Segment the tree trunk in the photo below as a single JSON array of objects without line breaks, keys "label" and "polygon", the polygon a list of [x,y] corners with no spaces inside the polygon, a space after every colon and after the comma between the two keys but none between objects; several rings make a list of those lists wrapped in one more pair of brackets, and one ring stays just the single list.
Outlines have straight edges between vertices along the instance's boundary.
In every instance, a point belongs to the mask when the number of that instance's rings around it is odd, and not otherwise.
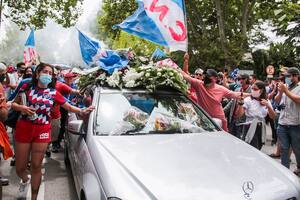
[{"label": "tree trunk", "polygon": [[227,66],[228,62],[228,54],[226,46],[226,42],[225,27],[224,23],[225,25],[223,10],[223,6],[222,6],[224,2],[222,1],[224,0],[215,0],[217,15],[218,26],[220,39],[221,47],[224,54],[225,66]]},{"label": "tree trunk", "polygon": [[3,4],[2,0],[0,0],[0,26],[1,28],[2,18],[2,4]]},{"label": "tree trunk", "polygon": [[248,39],[247,35],[248,29],[248,23],[249,17],[255,4],[256,0],[243,0],[242,11],[241,19],[240,24],[241,33],[242,39],[241,46],[243,49],[247,49],[248,47]]}]

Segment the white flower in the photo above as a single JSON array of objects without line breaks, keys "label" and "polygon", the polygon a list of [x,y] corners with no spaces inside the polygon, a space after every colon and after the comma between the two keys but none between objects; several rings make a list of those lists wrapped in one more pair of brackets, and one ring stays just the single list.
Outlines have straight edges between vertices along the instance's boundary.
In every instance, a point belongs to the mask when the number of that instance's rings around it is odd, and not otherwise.
[{"label": "white flower", "polygon": [[157,76],[161,77],[159,76],[162,76],[162,74],[163,73],[159,72],[158,71]]},{"label": "white flower", "polygon": [[143,75],[142,71],[141,73],[137,73],[135,69],[131,69],[128,71],[127,72],[123,78],[123,81],[126,83],[130,81],[136,81],[136,80],[141,78]]},{"label": "white flower", "polygon": [[130,88],[132,88],[136,86],[136,85],[135,81],[131,80],[127,82],[126,81],[125,87]]},{"label": "white flower", "polygon": [[173,76],[174,74],[175,73],[171,72],[170,71],[169,76]]},{"label": "white flower", "polygon": [[146,73],[145,76],[146,77],[150,77],[150,73]]},{"label": "white flower", "polygon": [[120,80],[120,73],[116,70],[118,69],[116,69],[113,74],[109,77],[107,78],[107,82],[109,86],[114,87],[119,86]]}]

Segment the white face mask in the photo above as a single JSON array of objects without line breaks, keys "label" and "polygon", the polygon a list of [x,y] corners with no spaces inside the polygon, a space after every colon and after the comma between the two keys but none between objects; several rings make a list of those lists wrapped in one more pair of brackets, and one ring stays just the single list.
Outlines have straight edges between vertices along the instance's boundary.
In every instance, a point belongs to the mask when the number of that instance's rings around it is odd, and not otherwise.
[{"label": "white face mask", "polygon": [[261,94],[260,95],[260,90],[254,91],[252,89],[251,96],[255,98],[259,98]]}]

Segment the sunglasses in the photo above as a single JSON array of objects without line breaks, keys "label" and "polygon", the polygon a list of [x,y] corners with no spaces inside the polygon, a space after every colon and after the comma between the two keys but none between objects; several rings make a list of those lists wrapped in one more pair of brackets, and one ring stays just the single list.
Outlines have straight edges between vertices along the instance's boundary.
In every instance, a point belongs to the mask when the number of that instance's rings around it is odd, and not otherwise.
[{"label": "sunglasses", "polygon": [[195,73],[195,75],[200,76],[204,75],[200,73]]}]

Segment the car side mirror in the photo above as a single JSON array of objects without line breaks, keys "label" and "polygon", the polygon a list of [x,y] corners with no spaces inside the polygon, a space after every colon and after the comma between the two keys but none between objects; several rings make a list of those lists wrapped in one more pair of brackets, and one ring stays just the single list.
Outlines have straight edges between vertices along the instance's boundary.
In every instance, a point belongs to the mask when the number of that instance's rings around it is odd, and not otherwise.
[{"label": "car side mirror", "polygon": [[212,118],[215,123],[220,127],[222,127],[222,120],[221,120],[217,118]]},{"label": "car side mirror", "polygon": [[84,135],[84,133],[82,131],[83,124],[83,120],[73,120],[74,121],[70,121],[68,124],[68,132],[69,132],[76,135]]}]

